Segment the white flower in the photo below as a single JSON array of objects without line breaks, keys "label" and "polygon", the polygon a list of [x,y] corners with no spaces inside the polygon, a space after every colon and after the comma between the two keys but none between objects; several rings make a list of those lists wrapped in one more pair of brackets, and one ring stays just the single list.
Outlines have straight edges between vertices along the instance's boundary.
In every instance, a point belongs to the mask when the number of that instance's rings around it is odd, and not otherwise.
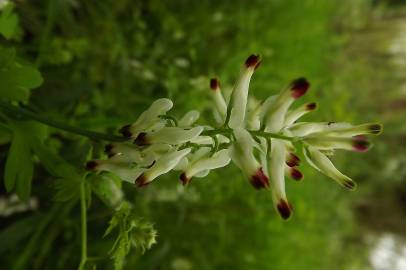
[{"label": "white flower", "polygon": [[136,138],[140,133],[158,129],[164,126],[165,121],[158,117],[164,114],[168,111],[173,107],[173,103],[170,99],[162,98],[153,102],[149,108],[141,114],[137,120],[133,124],[129,125],[123,127],[120,131],[125,137]]},{"label": "white flower", "polygon": [[255,143],[249,132],[243,128],[234,128],[234,135],[236,140],[234,144],[230,147],[230,151],[231,157],[233,161],[241,170],[244,174],[250,181],[253,186],[257,189],[266,188],[269,186],[269,182],[268,178],[263,171],[263,169],[260,164],[257,160],[254,155],[254,147]]},{"label": "white flower", "polygon": [[187,148],[180,151],[175,150],[164,155],[155,162],[150,168],[146,170],[137,178],[136,182],[139,187],[147,185],[157,177],[168,172],[174,168],[186,155],[190,153],[191,149]]},{"label": "white flower", "polygon": [[[188,165],[183,172],[180,177],[181,180],[184,185],[188,184],[191,180],[191,178],[197,175],[202,172],[207,175],[211,170],[223,167],[228,165],[231,159],[229,153],[229,149],[224,149],[214,153],[211,157],[210,152],[203,155],[203,156],[191,161]],[[205,148],[200,148],[203,149]]]},{"label": "white flower", "polygon": [[356,183],[352,179],[338,171],[328,157],[313,147],[304,147],[303,151],[306,159],[309,164],[317,170],[331,178],[344,187],[349,188],[347,189],[354,190],[356,187]]}]

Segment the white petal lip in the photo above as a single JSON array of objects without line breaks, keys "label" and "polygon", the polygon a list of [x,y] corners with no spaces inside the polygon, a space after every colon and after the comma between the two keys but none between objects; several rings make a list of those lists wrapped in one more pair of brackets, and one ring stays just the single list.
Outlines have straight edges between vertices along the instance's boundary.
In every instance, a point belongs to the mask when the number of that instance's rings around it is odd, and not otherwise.
[{"label": "white petal lip", "polygon": [[174,168],[186,155],[190,153],[191,149],[187,148],[182,150],[169,152],[160,158],[148,169],[141,175],[137,178],[136,182],[137,186],[141,187],[147,185],[157,177],[168,172]]},{"label": "white petal lip", "polygon": [[317,170],[334,180],[342,186],[353,191],[356,187],[356,183],[352,179],[347,176],[343,174],[336,168],[328,157],[316,149],[312,147],[305,147],[304,150],[305,157],[309,164]]},{"label": "white petal lip", "polygon": [[249,88],[250,81],[255,69],[259,66],[260,62],[260,57],[256,55],[251,55],[246,61],[231,95],[229,104],[230,108],[230,119],[228,124],[232,128],[241,127],[245,126],[244,125],[247,103]]},{"label": "white petal lip", "polygon": [[200,116],[200,115],[199,111],[193,110],[192,110],[188,112],[179,120],[179,124],[178,122],[179,127],[189,127],[197,121]]},{"label": "white petal lip", "polygon": [[195,138],[200,135],[204,128],[200,126],[189,129],[187,129],[176,127],[165,127],[155,132],[147,133],[140,133],[138,137],[133,141],[138,145],[146,145],[159,143],[176,145],[184,143],[189,141]]}]

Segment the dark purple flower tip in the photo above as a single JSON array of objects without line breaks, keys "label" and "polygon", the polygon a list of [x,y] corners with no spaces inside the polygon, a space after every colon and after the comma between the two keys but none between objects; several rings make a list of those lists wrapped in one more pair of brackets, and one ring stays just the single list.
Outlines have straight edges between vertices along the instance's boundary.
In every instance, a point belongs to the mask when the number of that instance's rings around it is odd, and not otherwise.
[{"label": "dark purple flower tip", "polygon": [[281,199],[277,205],[277,209],[281,217],[286,220],[291,216],[292,212],[292,207],[286,200],[282,199]]},{"label": "dark purple flower tip", "polygon": [[383,126],[380,124],[372,124],[368,127],[369,129],[371,134],[380,134],[382,131]]},{"label": "dark purple flower tip", "polygon": [[92,171],[96,171],[98,166],[98,165],[97,161],[93,160],[89,161],[88,161],[85,166],[86,170]]},{"label": "dark purple flower tip", "polygon": [[317,103],[313,102],[312,103],[308,103],[306,106],[306,110],[309,111],[315,110],[317,107]]},{"label": "dark purple flower tip", "polygon": [[359,152],[365,152],[369,150],[370,146],[370,142],[366,140],[366,137],[361,135],[359,136],[355,136],[353,142],[352,141],[353,150]]},{"label": "dark purple flower tip", "polygon": [[300,163],[300,158],[295,154],[291,152],[290,151],[288,159],[286,160],[286,164],[290,167],[294,167],[299,165]]},{"label": "dark purple flower tip", "polygon": [[343,183],[343,186],[350,190],[355,190],[356,186],[356,183],[354,181],[347,179],[349,180],[345,180]]},{"label": "dark purple flower tip", "polygon": [[261,167],[256,172],[251,178],[250,180],[251,183],[256,189],[267,188],[269,187],[269,180],[267,176],[264,173]]},{"label": "dark purple flower tip", "polygon": [[127,138],[131,138],[132,136],[132,134],[130,130],[131,125],[126,125],[122,127],[119,131],[123,136]]},{"label": "dark purple flower tip", "polygon": [[293,180],[299,181],[303,180],[304,177],[302,172],[299,170],[295,168],[290,168],[290,175]]},{"label": "dark purple flower tip", "polygon": [[181,177],[179,178],[182,183],[183,186],[184,184],[184,186],[190,183],[191,182],[191,178],[188,178],[186,174],[187,173],[183,173],[179,176]]},{"label": "dark purple flower tip", "polygon": [[110,144],[105,145],[105,147],[104,151],[109,157],[114,155],[115,154],[113,150],[114,147],[113,144],[110,143]]},{"label": "dark purple flower tip", "polygon": [[220,88],[220,83],[218,79],[216,78],[212,78],[210,81],[210,89],[216,91],[214,90],[219,90]]},{"label": "dark purple flower tip", "polygon": [[150,183],[145,175],[146,174],[141,174],[135,181],[136,186],[139,187],[144,187],[148,185]]},{"label": "dark purple flower tip", "polygon": [[291,94],[294,99],[296,99],[304,95],[307,91],[310,86],[310,83],[304,78],[298,78],[292,82],[290,87],[292,92]]},{"label": "dark purple flower tip", "polygon": [[259,66],[261,62],[260,56],[259,55],[255,55],[253,54],[251,55],[247,58],[245,62],[245,66],[248,68],[252,68],[257,69]]},{"label": "dark purple flower tip", "polygon": [[135,144],[139,146],[149,145],[150,143],[148,141],[147,137],[147,133],[143,132],[141,132],[134,141]]}]

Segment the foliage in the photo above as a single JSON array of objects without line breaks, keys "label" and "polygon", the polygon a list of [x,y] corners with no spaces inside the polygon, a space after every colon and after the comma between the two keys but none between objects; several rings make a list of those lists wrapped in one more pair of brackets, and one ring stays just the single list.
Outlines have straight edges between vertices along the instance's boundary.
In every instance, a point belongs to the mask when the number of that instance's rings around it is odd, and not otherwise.
[{"label": "foliage", "polygon": [[[255,96],[262,99],[272,94],[292,78],[306,76],[314,85],[313,91],[302,102],[316,99],[325,104],[318,113],[322,121],[363,119],[352,107],[359,103],[354,92],[345,90],[360,82],[361,73],[345,75],[346,68],[331,66],[347,41],[340,31],[345,17],[345,27],[361,28],[372,1],[346,1],[278,0],[171,2],[158,1],[71,1],[51,0],[47,1],[16,1],[0,8],[0,103],[20,108],[18,113],[0,105],[0,135],[3,181],[8,192],[15,192],[22,200],[35,199],[39,202],[37,209],[0,218],[0,266],[6,269],[76,269],[81,260],[82,240],[80,201],[84,202],[87,219],[87,256],[81,268],[116,269],[217,269],[350,269],[360,251],[350,252],[347,248],[357,231],[350,211],[356,196],[342,192],[307,168],[302,169],[307,178],[301,183],[287,183],[296,212],[296,217],[285,224],[274,215],[268,194],[250,190],[234,167],[210,175],[209,179],[196,181],[186,188],[179,186],[177,177],[171,173],[147,189],[139,190],[109,174],[95,174],[84,171],[84,161],[103,156],[103,144],[99,138],[86,138],[32,121],[20,111],[27,110],[55,122],[113,135],[118,127],[131,122],[155,99],[165,97],[176,100],[175,118],[192,109],[202,111],[201,119],[204,124],[213,124],[211,102],[208,96],[208,78],[221,73],[224,91],[230,91],[241,61],[251,52],[258,52],[268,64],[261,67],[252,86]],[[343,159],[339,156],[336,161],[346,165],[344,170],[362,178],[369,165],[359,168],[360,159]],[[340,88],[337,75],[352,77],[348,88]],[[10,194],[0,189],[1,196],[8,199]],[[157,230],[159,234],[158,243],[148,250],[155,241]],[[338,84],[332,90],[326,86]],[[85,195],[81,197],[81,186]]]}]

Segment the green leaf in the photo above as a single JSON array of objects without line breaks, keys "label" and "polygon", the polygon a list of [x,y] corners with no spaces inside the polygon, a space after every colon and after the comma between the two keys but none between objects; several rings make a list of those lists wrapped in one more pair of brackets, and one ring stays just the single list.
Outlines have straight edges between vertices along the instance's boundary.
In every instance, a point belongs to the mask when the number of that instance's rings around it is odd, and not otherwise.
[{"label": "green leaf", "polygon": [[6,48],[0,47],[0,69],[10,68],[13,65],[15,61],[15,57],[16,53],[14,48]]},{"label": "green leaf", "polygon": [[15,186],[17,194],[22,201],[28,199],[31,189],[31,184],[33,173],[33,165],[31,153],[29,145],[22,134],[18,130],[14,130],[14,136],[9,151],[5,167],[5,177],[4,175],[6,191],[11,192]]},{"label": "green leaf", "polygon": [[14,6],[11,4],[9,4],[5,7],[4,7],[1,13],[0,18],[0,34],[2,34],[6,39],[10,39],[16,34],[18,27],[18,18],[16,14],[13,11]]},{"label": "green leaf", "polygon": [[55,183],[55,187],[57,191],[55,195],[55,200],[60,201],[67,201],[72,200],[78,198],[80,192],[81,176],[74,167],[67,162],[47,147],[38,139],[32,137],[32,148],[34,152],[38,157],[41,163],[50,174],[58,178]]},{"label": "green leaf", "polygon": [[41,75],[37,69],[33,67],[16,64],[8,69],[0,69],[0,82],[1,86],[0,91],[0,97],[11,100],[16,101],[27,102],[29,95],[29,90],[37,87],[41,85],[43,81]]}]

